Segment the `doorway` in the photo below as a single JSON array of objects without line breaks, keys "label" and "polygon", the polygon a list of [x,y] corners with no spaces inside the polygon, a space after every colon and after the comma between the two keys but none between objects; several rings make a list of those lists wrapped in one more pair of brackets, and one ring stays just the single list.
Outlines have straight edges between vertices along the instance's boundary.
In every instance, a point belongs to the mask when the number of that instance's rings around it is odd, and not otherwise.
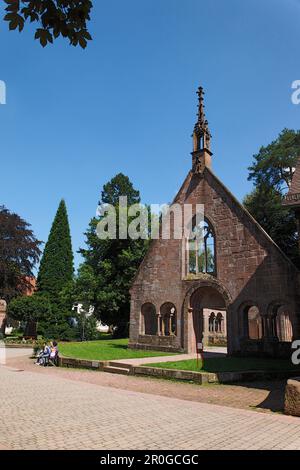
[{"label": "doorway", "polygon": [[214,287],[199,287],[192,295],[190,301],[190,305],[192,309],[192,323],[194,335],[193,334],[191,351],[196,353],[197,344],[202,343],[204,347],[213,346],[227,346],[227,320],[226,303],[224,297]]}]

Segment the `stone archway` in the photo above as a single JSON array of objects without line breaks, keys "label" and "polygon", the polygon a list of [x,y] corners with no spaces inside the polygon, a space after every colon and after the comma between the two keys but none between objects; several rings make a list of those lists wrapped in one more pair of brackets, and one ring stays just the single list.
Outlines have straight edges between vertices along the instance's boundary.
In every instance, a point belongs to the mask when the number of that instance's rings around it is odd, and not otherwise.
[{"label": "stone archway", "polygon": [[[184,325],[184,342],[183,347],[186,352],[196,352],[197,343],[203,343],[205,348],[212,341],[221,342],[225,345],[227,341],[227,325],[228,321],[227,314],[229,307],[232,302],[231,296],[228,292],[217,280],[203,280],[203,282],[194,282],[187,292],[183,306],[185,318]],[[222,321],[211,322],[212,317],[211,313],[215,319],[222,319]]]},{"label": "stone archway", "polygon": [[[222,315],[226,320],[226,303],[224,298],[217,290],[212,287],[200,287],[191,295],[190,304],[192,311],[192,318],[195,340],[195,344],[193,348],[194,350],[197,343],[202,343],[206,346],[219,338],[221,339],[222,335],[217,330],[217,325],[216,321],[217,315]],[[223,337],[227,338],[226,328],[224,328],[224,333]],[[211,321],[212,317],[214,321]]]},{"label": "stone archway", "polygon": [[275,338],[280,342],[292,342],[293,338],[293,332],[295,328],[294,321],[295,323],[294,307],[292,303],[288,300],[275,300],[268,306],[267,313],[267,317],[268,319],[266,331],[266,336]]}]

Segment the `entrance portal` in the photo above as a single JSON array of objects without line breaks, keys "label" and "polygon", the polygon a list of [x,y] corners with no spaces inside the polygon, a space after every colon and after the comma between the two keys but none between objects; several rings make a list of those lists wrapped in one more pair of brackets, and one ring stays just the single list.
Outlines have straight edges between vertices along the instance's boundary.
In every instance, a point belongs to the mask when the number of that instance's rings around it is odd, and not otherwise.
[{"label": "entrance portal", "polygon": [[194,341],[193,350],[196,351],[196,345],[202,342],[204,346],[213,345],[219,345],[226,346],[227,342],[226,311],[226,304],[224,298],[217,290],[212,287],[200,287],[192,294],[190,302],[193,317]]}]

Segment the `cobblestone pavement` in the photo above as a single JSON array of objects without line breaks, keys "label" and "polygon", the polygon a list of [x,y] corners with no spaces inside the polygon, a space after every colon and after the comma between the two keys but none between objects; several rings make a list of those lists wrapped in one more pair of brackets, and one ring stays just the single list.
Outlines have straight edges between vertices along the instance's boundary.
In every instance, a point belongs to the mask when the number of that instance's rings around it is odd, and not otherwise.
[{"label": "cobblestone pavement", "polygon": [[300,419],[276,414],[256,413],[244,410],[135,392],[70,380],[60,377],[56,374],[21,371],[1,366],[0,371],[0,411],[2,418],[0,425],[0,448],[17,449],[300,449]]}]

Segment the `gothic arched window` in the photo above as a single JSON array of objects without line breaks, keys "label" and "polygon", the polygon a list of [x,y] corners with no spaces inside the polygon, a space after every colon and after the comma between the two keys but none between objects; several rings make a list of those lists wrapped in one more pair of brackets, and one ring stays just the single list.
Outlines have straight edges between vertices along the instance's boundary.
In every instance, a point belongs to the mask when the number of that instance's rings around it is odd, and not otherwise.
[{"label": "gothic arched window", "polygon": [[215,244],[215,238],[214,231],[210,223],[205,219],[196,224],[194,219],[191,235],[189,242],[189,273],[206,273],[216,275],[216,267]]}]

